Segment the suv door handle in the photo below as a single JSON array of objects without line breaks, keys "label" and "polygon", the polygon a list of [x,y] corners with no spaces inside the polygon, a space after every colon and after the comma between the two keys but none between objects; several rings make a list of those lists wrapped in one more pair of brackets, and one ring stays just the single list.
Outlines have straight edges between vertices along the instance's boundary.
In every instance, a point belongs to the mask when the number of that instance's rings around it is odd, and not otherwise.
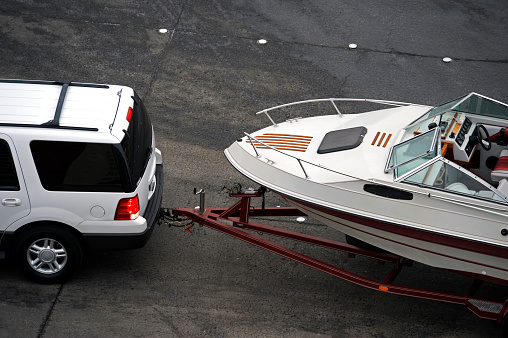
[{"label": "suv door handle", "polygon": [[22,203],[21,199],[15,198],[4,198],[6,199],[2,199],[1,204],[5,206],[10,207],[20,206]]}]

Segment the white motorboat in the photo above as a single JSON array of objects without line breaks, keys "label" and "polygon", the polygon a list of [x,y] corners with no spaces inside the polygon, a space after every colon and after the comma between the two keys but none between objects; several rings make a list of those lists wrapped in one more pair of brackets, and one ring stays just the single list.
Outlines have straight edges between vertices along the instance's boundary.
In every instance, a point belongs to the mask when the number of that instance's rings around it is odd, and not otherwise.
[{"label": "white motorboat", "polygon": [[[257,114],[266,114],[272,125],[244,136],[225,150],[225,155],[234,167],[247,177],[279,194],[297,208],[319,221],[340,231],[353,238],[406,258],[432,266],[451,270],[485,280],[508,285],[508,105],[475,93],[465,96],[436,107],[389,101],[354,99],[322,99],[297,102],[266,109]],[[275,122],[277,111],[297,108],[312,111],[314,106],[323,102],[330,106],[332,114],[301,118],[293,118],[281,123]],[[336,103],[358,101],[385,104],[391,107],[357,114],[342,114]]]}]

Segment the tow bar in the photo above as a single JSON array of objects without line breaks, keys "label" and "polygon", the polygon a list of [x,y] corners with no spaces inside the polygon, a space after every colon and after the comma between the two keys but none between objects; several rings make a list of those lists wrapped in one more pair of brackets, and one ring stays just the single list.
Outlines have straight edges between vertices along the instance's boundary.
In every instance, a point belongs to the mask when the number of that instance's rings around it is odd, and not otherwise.
[{"label": "tow bar", "polygon": [[[200,206],[192,209],[184,208],[176,208],[171,212],[167,209],[162,209],[160,222],[172,226],[185,227],[191,233],[190,229],[195,222],[282,256],[350,282],[372,289],[389,293],[464,305],[478,317],[496,321],[502,325],[503,336],[508,336],[508,300],[498,301],[476,298],[475,295],[482,284],[481,280],[474,279],[471,286],[462,294],[445,293],[428,289],[415,288],[394,284],[395,279],[404,267],[411,267],[413,262],[405,258],[389,253],[372,251],[344,243],[325,239],[257,223],[251,222],[249,218],[259,216],[267,217],[288,216],[307,216],[294,207],[264,207],[264,187],[257,190],[250,189],[238,191],[228,194],[231,197],[240,199],[228,208],[205,208],[204,203],[205,190],[194,191],[195,195],[200,195]],[[392,263],[393,267],[383,279],[371,279],[323,262],[247,232],[244,230],[249,230],[307,243],[341,251],[347,253],[349,258],[353,258],[358,255],[374,259],[381,263]],[[255,197],[263,197],[262,208],[251,207],[251,199]]]}]

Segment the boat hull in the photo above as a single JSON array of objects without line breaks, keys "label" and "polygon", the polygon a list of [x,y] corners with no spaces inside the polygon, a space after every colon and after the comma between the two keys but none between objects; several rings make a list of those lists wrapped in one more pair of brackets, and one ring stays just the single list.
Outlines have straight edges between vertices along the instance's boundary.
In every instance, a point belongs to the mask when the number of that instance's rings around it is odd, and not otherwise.
[{"label": "boat hull", "polygon": [[[295,207],[318,221],[357,239],[401,256],[430,266],[452,270],[469,275],[473,275],[476,278],[494,282],[500,284],[508,285],[508,259],[496,255],[503,254],[504,249],[494,246],[406,227],[402,225],[385,222],[350,214],[305,202],[286,195],[279,194],[286,200]],[[484,254],[490,251],[494,254]]]},{"label": "boat hull", "polygon": [[[472,208],[465,203],[447,202],[447,195],[438,198],[431,198],[426,194],[413,191],[411,200],[400,200],[377,196],[365,191],[365,184],[370,183],[356,180],[340,183],[328,184],[311,180],[315,173],[308,170],[310,178],[300,174],[289,173],[276,167],[273,163],[252,153],[248,147],[243,147],[238,142],[226,149],[225,154],[232,165],[245,176],[281,195],[298,209],[319,221],[348,235],[375,246],[403,257],[432,266],[456,271],[501,284],[508,284],[508,247],[502,243],[504,239],[499,232],[501,228],[506,228],[506,221],[502,211]],[[474,232],[478,229],[478,224],[482,224],[482,236]]]}]

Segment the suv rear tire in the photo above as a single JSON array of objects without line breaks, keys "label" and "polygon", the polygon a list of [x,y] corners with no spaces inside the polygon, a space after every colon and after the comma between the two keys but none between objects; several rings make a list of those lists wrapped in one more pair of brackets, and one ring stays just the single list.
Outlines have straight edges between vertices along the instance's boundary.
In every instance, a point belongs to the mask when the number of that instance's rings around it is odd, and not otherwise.
[{"label": "suv rear tire", "polygon": [[81,263],[82,257],[82,249],[80,243],[73,234],[57,226],[51,225],[39,225],[25,230],[17,239],[14,245],[14,258],[21,272],[34,281],[41,283],[63,283],[76,272]]}]

